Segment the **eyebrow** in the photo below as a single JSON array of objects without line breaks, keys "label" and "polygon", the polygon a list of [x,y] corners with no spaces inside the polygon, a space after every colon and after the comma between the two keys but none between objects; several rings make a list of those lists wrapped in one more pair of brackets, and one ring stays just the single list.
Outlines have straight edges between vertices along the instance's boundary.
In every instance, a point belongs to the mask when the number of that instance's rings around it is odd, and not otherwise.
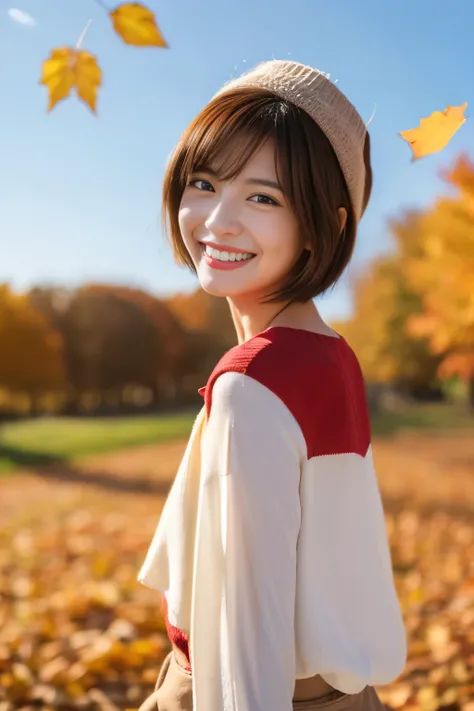
[{"label": "eyebrow", "polygon": [[282,189],[279,183],[275,181],[262,178],[250,178],[245,181],[247,185],[248,184],[256,184],[272,188],[278,190],[282,193]]},{"label": "eyebrow", "polygon": [[[277,190],[283,192],[282,188],[278,182],[269,179],[261,178],[253,177],[255,178],[249,178],[244,182],[247,184],[259,185],[272,188]],[[202,172],[206,172],[213,177],[218,177],[216,172],[210,167],[202,168]]]}]

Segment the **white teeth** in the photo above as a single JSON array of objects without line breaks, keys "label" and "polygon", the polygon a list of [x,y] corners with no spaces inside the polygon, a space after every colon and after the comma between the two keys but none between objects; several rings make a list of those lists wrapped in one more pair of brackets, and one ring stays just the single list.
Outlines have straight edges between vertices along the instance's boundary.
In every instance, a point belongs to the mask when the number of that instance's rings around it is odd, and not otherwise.
[{"label": "white teeth", "polygon": [[208,245],[205,246],[205,251],[208,256],[220,261],[241,261],[242,259],[247,260],[254,256],[253,254],[249,253],[239,253],[224,251],[220,251],[211,247]]}]

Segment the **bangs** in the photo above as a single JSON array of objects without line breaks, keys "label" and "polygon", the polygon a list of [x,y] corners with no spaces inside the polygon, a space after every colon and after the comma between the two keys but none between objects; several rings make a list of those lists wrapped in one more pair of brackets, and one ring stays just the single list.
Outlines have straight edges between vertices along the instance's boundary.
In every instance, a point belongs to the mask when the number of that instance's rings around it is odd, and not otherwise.
[{"label": "bangs", "polygon": [[184,188],[192,173],[212,169],[220,180],[231,180],[239,174],[252,156],[270,139],[274,139],[276,148],[279,144],[278,135],[286,105],[266,90],[243,88],[233,91],[210,102],[194,122],[190,126],[179,150],[178,165],[178,180]]}]

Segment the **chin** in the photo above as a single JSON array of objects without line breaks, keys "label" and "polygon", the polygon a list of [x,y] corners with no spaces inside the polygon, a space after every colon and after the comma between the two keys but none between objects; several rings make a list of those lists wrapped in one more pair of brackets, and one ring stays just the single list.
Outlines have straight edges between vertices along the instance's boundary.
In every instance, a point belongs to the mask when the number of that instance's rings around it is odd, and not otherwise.
[{"label": "chin", "polygon": [[200,282],[201,288],[208,294],[212,296],[218,297],[222,297],[224,298],[230,295],[227,290],[220,288],[216,285],[211,283],[211,284],[204,282]]},{"label": "chin", "polygon": [[248,287],[246,288],[242,285],[230,285],[228,279],[210,278],[206,276],[204,277],[199,276],[199,280],[201,288],[210,295],[224,298],[228,297],[232,298],[236,298],[245,294],[251,291]]},{"label": "chin", "polygon": [[233,289],[228,286],[221,284],[217,284],[211,280],[211,282],[207,281],[200,281],[201,288],[208,294],[216,297],[231,298],[236,298],[245,294],[248,293],[246,290],[238,289]]},{"label": "chin", "polygon": [[257,301],[276,289],[277,285],[281,283],[281,279],[244,279],[243,276],[236,273],[222,271],[211,275],[207,269],[200,270],[198,267],[197,274],[201,288],[207,293],[212,296],[235,299],[252,297]]}]

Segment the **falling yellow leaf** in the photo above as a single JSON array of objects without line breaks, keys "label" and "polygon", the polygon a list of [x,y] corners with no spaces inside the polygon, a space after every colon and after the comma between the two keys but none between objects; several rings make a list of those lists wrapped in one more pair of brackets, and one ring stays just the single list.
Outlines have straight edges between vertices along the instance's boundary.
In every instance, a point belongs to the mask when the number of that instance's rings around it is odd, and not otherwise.
[{"label": "falling yellow leaf", "polygon": [[52,50],[50,58],[43,62],[40,84],[45,85],[49,91],[49,111],[60,101],[68,97],[73,88],[78,95],[91,109],[95,113],[98,87],[101,85],[102,73],[97,63],[96,57],[87,51],[63,47]]},{"label": "falling yellow leaf", "polygon": [[437,152],[443,149],[448,143],[456,132],[466,120],[464,113],[468,104],[466,102],[460,106],[449,106],[443,111],[434,111],[429,117],[421,118],[419,127],[400,132],[401,137],[408,142],[413,152],[412,159],[413,161],[431,153]]},{"label": "falling yellow leaf", "polygon": [[158,28],[154,14],[151,10],[138,3],[126,3],[119,6],[114,10],[109,13],[115,30],[125,43],[137,46],[150,46],[167,47],[167,44]]}]

